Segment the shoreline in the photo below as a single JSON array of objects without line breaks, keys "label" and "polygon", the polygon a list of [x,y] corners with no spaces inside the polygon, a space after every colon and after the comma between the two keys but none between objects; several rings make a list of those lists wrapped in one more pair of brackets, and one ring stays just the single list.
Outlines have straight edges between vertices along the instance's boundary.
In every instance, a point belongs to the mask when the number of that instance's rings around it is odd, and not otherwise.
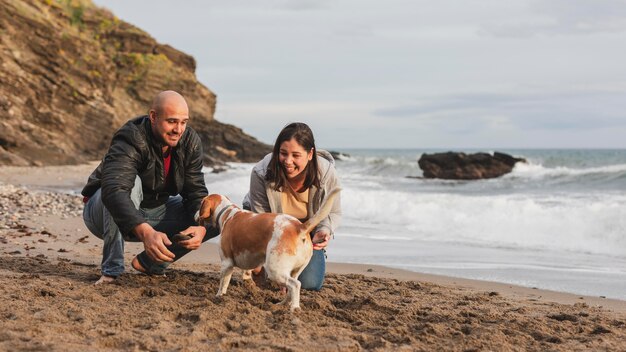
[{"label": "shoreline", "polygon": [[[362,264],[335,262],[329,261],[327,267],[329,272],[337,274],[360,274],[365,276],[395,279],[406,281],[424,281],[441,285],[462,287],[474,290],[491,291],[497,291],[505,296],[515,299],[541,300],[549,302],[568,304],[585,303],[595,307],[601,307],[615,312],[626,313],[626,300],[577,294],[522,286],[492,281],[478,280],[449,276],[424,273],[372,264]],[[16,167],[12,166],[5,166],[0,169],[0,184],[7,184],[32,190],[48,192],[68,192],[82,188],[89,175],[100,161],[93,161],[86,164],[74,165]],[[219,255],[214,244],[206,243],[195,253],[191,252],[180,263],[192,262],[192,264],[219,264]],[[76,227],[82,227],[86,234],[97,240],[95,236],[91,235],[81,222]]]}]

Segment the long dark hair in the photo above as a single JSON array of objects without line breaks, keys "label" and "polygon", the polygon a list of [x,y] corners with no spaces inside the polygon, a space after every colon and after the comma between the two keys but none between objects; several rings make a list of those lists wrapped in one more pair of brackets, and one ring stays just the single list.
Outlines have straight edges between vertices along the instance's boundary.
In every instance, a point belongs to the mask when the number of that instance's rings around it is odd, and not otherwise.
[{"label": "long dark hair", "polygon": [[280,146],[284,142],[293,139],[304,148],[305,152],[313,151],[313,157],[308,163],[304,171],[306,176],[304,183],[304,187],[308,189],[312,186],[320,187],[320,182],[318,174],[318,166],[315,142],[312,130],[305,123],[295,122],[289,124],[282,129],[277,138],[274,145],[271,159],[269,163],[265,179],[269,182],[273,182],[275,191],[282,191],[283,187],[287,185],[287,178],[280,164],[279,159]]}]

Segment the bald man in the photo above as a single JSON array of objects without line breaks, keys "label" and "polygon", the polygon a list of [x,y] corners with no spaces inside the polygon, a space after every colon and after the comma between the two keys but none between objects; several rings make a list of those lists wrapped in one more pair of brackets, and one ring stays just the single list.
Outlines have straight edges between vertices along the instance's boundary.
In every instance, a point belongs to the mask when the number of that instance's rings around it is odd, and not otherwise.
[{"label": "bald man", "polygon": [[[186,101],[179,93],[172,91],[163,91],[156,96],[147,115],[131,119],[114,134],[109,148],[101,163],[90,176],[86,185],[81,192],[85,201],[83,216],[87,228],[95,235],[104,241],[101,267],[102,275],[96,284],[112,282],[124,272],[124,241],[142,241],[145,250],[134,258],[131,263],[133,268],[143,273],[161,275],[169,264],[179,259],[190,251],[199,248],[202,242],[217,235],[217,230],[211,227],[198,226],[193,219],[203,198],[208,194],[202,171],[203,154],[200,138],[192,128],[188,127],[189,111]],[[175,242],[173,235],[180,233],[188,238]]]}]

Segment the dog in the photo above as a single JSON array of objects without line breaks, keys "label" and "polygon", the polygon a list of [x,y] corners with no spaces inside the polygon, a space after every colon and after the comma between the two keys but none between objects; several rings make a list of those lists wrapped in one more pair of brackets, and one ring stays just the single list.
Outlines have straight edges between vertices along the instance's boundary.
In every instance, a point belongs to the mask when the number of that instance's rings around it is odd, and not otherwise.
[{"label": "dog", "polygon": [[341,189],[337,188],[330,192],[323,205],[310,219],[303,223],[291,215],[271,213],[256,213],[241,209],[231,202],[227,197],[217,194],[206,196],[202,201],[200,209],[196,215],[196,220],[201,226],[209,222],[220,230],[221,234],[219,251],[221,260],[220,282],[217,297],[226,294],[234,267],[244,269],[243,280],[251,280],[251,270],[264,264],[268,278],[282,286],[287,288],[288,294],[283,303],[289,302],[291,311],[299,308],[301,283],[297,279],[309,262],[313,252],[312,242],[309,234],[331,211],[334,201]]}]

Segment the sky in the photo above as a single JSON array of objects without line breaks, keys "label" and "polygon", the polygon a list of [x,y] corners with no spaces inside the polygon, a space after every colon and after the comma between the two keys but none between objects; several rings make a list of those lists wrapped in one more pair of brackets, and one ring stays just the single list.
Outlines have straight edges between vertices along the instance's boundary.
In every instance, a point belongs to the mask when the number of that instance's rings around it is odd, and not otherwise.
[{"label": "sky", "polygon": [[626,148],[626,0],[390,0],[386,1],[364,0],[185,0],[95,0],[96,4],[108,8],[118,17],[146,31],[161,43],[168,44],[195,57],[197,79],[217,95],[216,120],[237,126],[262,141],[272,145],[281,128],[290,122],[303,121],[313,128],[318,148]]}]

